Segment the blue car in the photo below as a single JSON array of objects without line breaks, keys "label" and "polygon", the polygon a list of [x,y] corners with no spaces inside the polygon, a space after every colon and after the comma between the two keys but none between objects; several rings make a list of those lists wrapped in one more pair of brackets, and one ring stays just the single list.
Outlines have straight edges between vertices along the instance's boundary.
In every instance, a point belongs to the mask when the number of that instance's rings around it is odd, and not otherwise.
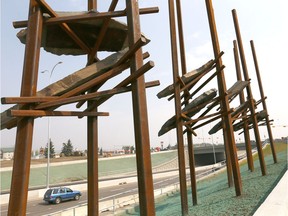
[{"label": "blue car", "polygon": [[44,195],[44,199],[43,200],[49,203],[53,203],[58,204],[63,201],[70,200],[79,200],[81,196],[82,195],[80,191],[73,190],[69,188],[65,187],[61,187],[57,188],[52,188],[47,190]]}]

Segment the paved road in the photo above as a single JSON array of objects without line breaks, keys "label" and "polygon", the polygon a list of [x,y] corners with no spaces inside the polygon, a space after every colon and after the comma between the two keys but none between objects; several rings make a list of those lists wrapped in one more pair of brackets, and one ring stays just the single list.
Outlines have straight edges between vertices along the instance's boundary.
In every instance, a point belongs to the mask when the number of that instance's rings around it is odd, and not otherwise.
[{"label": "paved road", "polygon": [[[28,199],[27,207],[27,211],[26,215],[33,216],[46,215],[55,212],[81,205],[87,203],[87,191],[82,191],[82,196],[79,201],[72,200],[74,201],[69,201],[63,202],[57,205],[53,204],[49,204],[45,202],[41,199],[30,201]],[[118,198],[136,194],[138,193],[138,187],[137,182],[129,182],[131,183],[123,184],[109,187],[99,188],[99,197],[100,201],[110,200],[114,198],[112,197]],[[167,177],[163,177],[154,179],[154,190],[157,189],[164,188],[164,187],[179,183],[178,174],[179,173],[175,172],[174,176],[171,175]],[[7,215],[8,204],[4,205],[1,205],[1,215]]]}]

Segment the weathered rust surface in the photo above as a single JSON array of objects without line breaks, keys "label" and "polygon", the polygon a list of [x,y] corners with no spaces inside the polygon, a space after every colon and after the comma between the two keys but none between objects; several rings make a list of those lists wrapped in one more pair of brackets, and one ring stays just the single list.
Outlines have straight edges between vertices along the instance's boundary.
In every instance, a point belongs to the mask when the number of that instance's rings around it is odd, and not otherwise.
[{"label": "weathered rust surface", "polygon": [[[262,121],[264,121],[267,116],[267,114],[266,110],[263,110],[258,113],[256,113],[256,118],[258,123]],[[242,121],[239,122],[233,125],[234,131],[237,131],[243,128],[244,124],[244,122]],[[245,121],[247,122],[249,128],[252,128],[253,126],[253,122],[252,118],[247,118],[249,119]]]},{"label": "weathered rust surface", "polygon": [[[13,168],[11,181],[11,185],[8,210],[7,216],[26,215],[28,193],[30,170],[31,157],[34,122],[34,118],[27,117],[17,121],[17,128],[15,146]],[[27,40],[28,42],[25,48],[25,55],[23,67],[23,72],[21,90],[20,96],[35,96],[37,88],[37,82],[40,51],[40,39],[42,32],[43,22],[41,9],[35,0],[30,0],[29,9],[29,22],[28,26],[30,26],[27,36]],[[30,105],[24,108],[31,109]]]},{"label": "weathered rust surface", "polygon": [[[58,25],[45,25],[43,29],[42,42],[41,46],[48,52],[58,55],[82,55],[86,54],[64,30]],[[98,51],[104,51],[117,52],[124,49],[128,47],[127,30],[127,25],[121,22],[111,19],[105,36],[100,46],[99,47]],[[89,48],[93,48],[101,30],[103,23],[103,19],[97,19],[95,20],[90,20],[74,22],[69,24],[69,26],[77,35]],[[55,12],[60,16],[58,17],[65,16],[79,15],[89,13],[98,13],[91,11],[89,12]],[[27,28],[19,31],[17,36],[22,43],[26,43]],[[142,34],[141,36],[145,38],[147,42],[151,41]],[[50,15],[46,15],[44,19],[49,19]]]},{"label": "weathered rust surface", "polygon": [[[135,138],[136,154],[138,187],[140,215],[145,215],[154,216],[155,214],[154,189],[152,171],[150,148],[150,142],[148,118],[147,107],[145,83],[145,79],[144,74],[131,83],[132,89],[132,96],[133,112],[134,126]],[[133,47],[136,42],[141,38],[141,32],[138,0],[126,0],[127,23],[128,27],[128,37],[129,47]],[[138,49],[132,57],[130,66],[131,76],[128,80],[133,80],[133,74],[135,74],[143,68],[145,72],[145,65],[143,65],[143,56],[142,49]],[[155,65],[151,62],[147,64],[147,71]]]},{"label": "weathered rust surface", "polygon": [[[231,100],[241,93],[243,90],[243,89],[247,87],[249,83],[249,81],[237,81],[234,85],[227,90],[228,95],[228,99]],[[243,112],[246,107],[247,110],[247,106],[250,104],[248,102],[240,105],[240,106],[236,108],[234,112],[232,112],[231,116],[234,117],[238,115],[242,112]],[[222,127],[222,121],[221,121],[212,127],[208,133],[211,135],[215,133],[221,129]]]},{"label": "weathered rust surface", "polygon": [[179,172],[180,193],[181,205],[182,215],[188,215],[188,207],[187,192],[187,188],[185,162],[184,144],[182,123],[183,123],[181,116],[181,105],[180,88],[180,84],[178,81],[179,74],[178,57],[177,47],[176,22],[175,11],[174,0],[168,0],[169,13],[170,35],[171,49],[172,63],[172,67],[173,83],[175,84],[174,91],[175,101],[174,99],[176,126],[175,124],[176,130],[178,156]]},{"label": "weathered rust surface", "polygon": [[[250,111],[253,124],[254,134],[256,142],[258,154],[259,154],[259,158],[262,175],[266,175],[267,174],[266,163],[265,165],[264,155],[261,142],[259,130],[257,121],[256,116],[254,100],[250,84],[246,87],[247,93],[247,100],[250,101]],[[236,35],[238,44],[240,57],[243,71],[244,79],[247,81],[251,80],[250,79],[246,62],[246,60],[243,46],[241,34],[239,26],[237,14],[235,9],[232,9],[232,14],[235,30]]]},{"label": "weathered rust surface", "polygon": [[[217,94],[217,90],[215,89],[210,89],[199,96],[195,98],[195,99],[182,109],[182,113],[190,110],[202,104],[206,104],[206,102],[212,100]],[[176,116],[174,116],[167,120],[163,125],[158,133],[158,136],[161,136],[166,133],[172,129],[176,127]],[[205,107],[201,107],[201,108],[193,110],[193,111],[186,114],[187,116],[191,117],[200,111],[200,110]]]},{"label": "weathered rust surface", "polygon": [[[228,100],[228,96],[226,94],[226,83],[223,69],[218,75],[217,73],[218,86],[219,94],[222,99],[221,104],[221,108],[224,112],[223,121],[225,125],[225,130],[223,130],[223,134],[225,138],[225,141],[229,150],[229,156],[231,160],[232,169],[233,173],[233,178],[235,186],[235,191],[237,196],[240,196],[242,193],[242,185],[241,178],[238,161],[237,153],[235,145],[235,139],[232,126],[232,122],[231,113],[229,113],[230,109],[230,105]],[[206,4],[208,18],[214,54],[215,58],[220,55],[220,47],[219,43],[217,30],[215,21],[214,12],[211,0],[205,0]],[[220,57],[216,65],[218,72],[222,66],[222,60]]]},{"label": "weathered rust surface", "polygon": [[[254,171],[254,165],[252,151],[250,133],[248,127],[248,125],[246,121],[244,121],[243,129],[244,135],[245,145],[247,160],[248,169],[252,172]],[[242,78],[240,66],[239,54],[238,49],[237,42],[235,39],[233,42],[233,51],[234,55],[235,65],[237,80],[242,80]],[[243,90],[239,95],[240,104],[243,104],[248,102],[246,101],[245,103],[245,98]],[[247,110],[246,108],[242,113],[242,120],[245,120],[247,116]]]},{"label": "weathered rust surface", "polygon": [[[53,83],[46,87],[36,93],[37,96],[58,96],[63,94],[69,91],[94,78],[103,74],[113,67],[113,65],[117,63],[120,58],[126,53],[128,49],[126,49],[119,52],[113,54],[102,60],[86,67],[69,75],[62,79]],[[1,130],[7,128],[12,128],[16,126],[17,119],[11,117],[7,115],[7,110],[1,113]],[[17,104],[8,110],[15,109],[21,109]]]},{"label": "weathered rust surface", "polygon": [[[181,77],[181,80],[186,84],[190,82],[197,77],[208,70],[210,70],[213,65],[213,60],[210,60],[205,64],[200,67],[199,68],[185,74]],[[171,84],[158,93],[157,96],[159,99],[170,95],[174,93],[174,84]]]},{"label": "weathered rust surface", "polygon": [[274,146],[274,141],[272,131],[270,125],[270,123],[268,111],[266,103],[264,91],[261,78],[258,62],[255,49],[253,40],[251,40],[250,43],[254,61],[255,69],[257,77],[259,89],[262,101],[263,108],[267,113],[267,115],[265,119],[270,143],[272,153],[274,161],[274,163],[277,163],[278,160],[277,159],[276,150]]}]

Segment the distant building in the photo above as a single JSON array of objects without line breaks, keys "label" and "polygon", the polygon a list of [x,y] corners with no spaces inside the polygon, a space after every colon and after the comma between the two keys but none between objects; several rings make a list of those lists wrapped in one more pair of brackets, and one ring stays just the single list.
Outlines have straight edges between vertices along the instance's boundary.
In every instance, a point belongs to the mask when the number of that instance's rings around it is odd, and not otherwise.
[{"label": "distant building", "polygon": [[9,160],[13,159],[14,155],[14,148],[1,148],[0,151],[0,158],[4,160]]}]

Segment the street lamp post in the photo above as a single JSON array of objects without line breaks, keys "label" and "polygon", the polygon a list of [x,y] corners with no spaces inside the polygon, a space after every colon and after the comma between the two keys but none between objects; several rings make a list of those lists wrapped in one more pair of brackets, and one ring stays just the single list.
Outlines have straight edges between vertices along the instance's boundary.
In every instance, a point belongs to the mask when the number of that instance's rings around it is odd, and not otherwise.
[{"label": "street lamp post", "polygon": [[[46,184],[46,188],[49,188],[49,184],[51,184],[49,182],[50,178],[49,180],[50,174],[50,144],[51,140],[50,135],[50,117],[48,117],[48,135],[47,152],[47,167]],[[54,65],[50,73],[49,78],[49,86],[51,83],[51,78],[53,74],[54,70],[57,65],[62,64],[62,62],[60,61]],[[41,71],[41,73],[50,72],[47,70],[43,70],[45,71]]]}]

